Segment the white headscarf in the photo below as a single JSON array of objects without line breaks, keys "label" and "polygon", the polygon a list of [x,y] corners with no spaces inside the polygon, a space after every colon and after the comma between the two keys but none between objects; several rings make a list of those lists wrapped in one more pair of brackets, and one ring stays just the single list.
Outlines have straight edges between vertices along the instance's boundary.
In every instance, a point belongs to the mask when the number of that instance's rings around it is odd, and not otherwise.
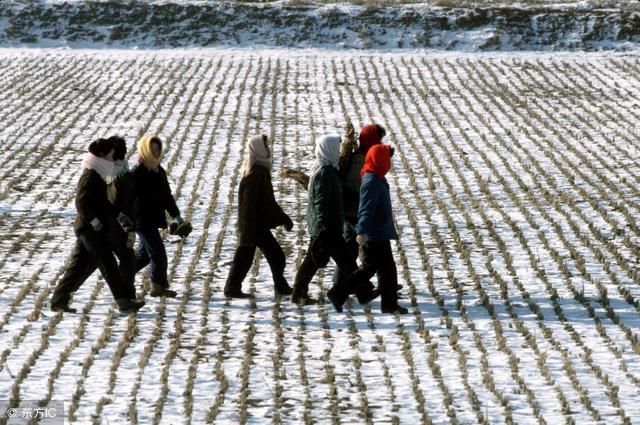
[{"label": "white headscarf", "polygon": [[265,146],[264,139],[262,139],[267,137],[261,133],[250,138],[246,147],[247,151],[246,158],[243,164],[242,173],[242,177],[248,174],[252,166],[256,164],[263,166],[270,170],[272,166],[272,158]]},{"label": "white headscarf", "polygon": [[339,162],[341,138],[338,134],[333,133],[321,137],[316,143],[315,152],[316,159],[312,167],[312,174],[314,174],[323,166],[329,165],[337,169],[339,168]]},{"label": "white headscarf", "polygon": [[113,162],[103,158],[96,156],[89,152],[87,152],[84,156],[82,161],[81,168],[93,170],[97,172],[107,184],[111,183],[115,178],[115,170]]}]

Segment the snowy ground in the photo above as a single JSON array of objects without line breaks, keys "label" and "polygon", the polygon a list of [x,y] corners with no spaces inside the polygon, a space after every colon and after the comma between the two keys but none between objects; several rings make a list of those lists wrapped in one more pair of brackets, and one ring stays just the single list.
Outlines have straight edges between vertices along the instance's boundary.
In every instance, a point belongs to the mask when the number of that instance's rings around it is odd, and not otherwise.
[{"label": "snowy ground", "polygon": [[[640,228],[639,61],[636,54],[389,54],[262,50],[112,51],[7,50],[0,54],[0,401],[65,401],[68,423],[451,423],[640,423],[640,277],[638,270]],[[220,294],[235,247],[235,204],[245,139],[261,130],[273,136],[275,194],[296,224],[292,232],[275,232],[288,255],[286,275],[292,283],[308,242],[305,226],[306,193],[277,174],[280,167],[310,168],[314,139],[331,128],[341,130],[347,118],[357,126],[376,120],[388,127],[388,141],[397,147],[390,182],[400,240],[394,247],[404,299],[412,314],[400,317],[380,314],[378,300],[363,310],[354,299],[344,314],[336,314],[328,303],[304,308],[275,300],[266,261],[257,261],[244,287],[257,296],[256,301],[225,301]],[[51,314],[47,304],[73,242],[74,194],[82,151],[90,140],[117,132],[131,143],[142,133],[157,133],[169,142],[164,162],[184,217],[193,221],[194,231],[184,244],[167,236],[170,280],[180,297],[162,302],[147,296],[147,306],[136,316],[119,315],[103,280],[94,274],[73,298],[79,314]],[[324,300],[332,270],[331,266],[312,283],[311,293]],[[149,280],[145,271],[135,281],[142,297]]]},{"label": "snowy ground", "polygon": [[470,1],[438,0],[427,2],[397,2],[389,0],[326,1],[308,2],[303,0],[254,2],[183,0],[40,0],[36,1],[4,0],[0,4],[0,47],[26,47],[115,49],[217,48],[316,48],[346,50],[354,49],[386,51],[424,49],[475,52],[492,51],[637,51],[640,47],[640,3],[636,0],[596,0],[557,2],[542,0],[513,1],[474,0]]}]

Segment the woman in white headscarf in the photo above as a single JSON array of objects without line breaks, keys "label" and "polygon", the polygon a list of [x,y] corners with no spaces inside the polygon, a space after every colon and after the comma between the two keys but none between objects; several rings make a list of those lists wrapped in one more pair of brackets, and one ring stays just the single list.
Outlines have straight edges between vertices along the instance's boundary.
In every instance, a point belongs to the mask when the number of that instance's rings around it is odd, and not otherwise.
[{"label": "woman in white headscarf", "polygon": [[[303,305],[314,304],[318,302],[308,296],[308,286],[318,269],[326,266],[330,258],[334,260],[340,269],[344,271],[344,277],[348,276],[357,269],[356,261],[351,255],[342,235],[344,218],[341,182],[338,172],[341,140],[338,134],[329,134],[320,138],[316,144],[315,153],[316,159],[313,166],[308,191],[307,221],[310,238],[309,248],[296,276],[293,289],[292,302]],[[350,291],[345,278],[340,278],[326,294],[338,312],[342,311],[342,307]],[[375,294],[368,286],[359,283],[356,291],[360,303],[364,304],[375,298]]]},{"label": "woman in white headscarf", "polygon": [[275,199],[271,177],[272,158],[268,138],[264,133],[251,137],[246,146],[246,158],[243,165],[238,198],[238,224],[239,242],[224,290],[225,298],[247,298],[253,295],[242,292],[241,285],[252,264],[256,248],[260,248],[270,266],[274,283],[274,292],[278,296],[291,294],[291,288],[284,277],[285,261],[285,254],[271,232],[272,229],[282,225],[288,230],[292,229],[293,223],[289,216],[282,210]]}]

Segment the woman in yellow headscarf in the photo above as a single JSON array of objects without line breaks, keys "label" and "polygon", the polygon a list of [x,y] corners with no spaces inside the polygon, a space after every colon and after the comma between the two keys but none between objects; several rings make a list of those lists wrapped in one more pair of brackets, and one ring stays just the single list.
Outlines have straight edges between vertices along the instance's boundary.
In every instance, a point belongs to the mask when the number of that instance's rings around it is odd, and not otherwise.
[{"label": "woman in yellow headscarf", "polygon": [[167,227],[165,210],[179,226],[183,221],[170,188],[165,170],[160,164],[163,151],[163,143],[159,137],[152,135],[145,135],[138,141],[138,148],[139,162],[133,171],[136,191],[135,212],[137,234],[141,243],[136,253],[136,272],[149,265],[152,283],[150,295],[157,297],[177,297],[176,291],[170,290],[167,275],[167,259],[166,250],[158,229]]},{"label": "woman in yellow headscarf", "polygon": [[146,135],[141,137],[138,143],[138,151],[140,162],[142,162],[148,169],[157,171],[158,167],[159,167],[162,153],[162,141],[156,136],[150,135]]}]

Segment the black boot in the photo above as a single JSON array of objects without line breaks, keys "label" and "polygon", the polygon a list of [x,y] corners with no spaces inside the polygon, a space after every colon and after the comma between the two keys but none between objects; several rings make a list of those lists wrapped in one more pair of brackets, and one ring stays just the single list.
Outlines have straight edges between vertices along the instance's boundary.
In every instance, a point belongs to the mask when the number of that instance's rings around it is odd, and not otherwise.
[{"label": "black boot", "polygon": [[278,296],[287,296],[292,294],[293,293],[293,289],[289,286],[286,280],[287,279],[281,278],[283,279],[279,279],[274,283],[274,287],[275,295]]},{"label": "black boot", "polygon": [[294,287],[292,291],[291,300],[292,303],[298,304],[303,306],[306,305],[312,305],[317,304],[317,300],[310,297],[309,297],[307,293],[303,294],[298,291],[297,292]]},{"label": "black boot", "polygon": [[334,286],[327,292],[327,296],[337,312],[343,312],[343,305],[348,297],[348,293],[339,289]]},{"label": "black boot", "polygon": [[77,310],[73,308],[69,307],[69,305],[68,304],[64,305],[52,304],[50,306],[51,311],[56,312],[77,313]]},{"label": "black boot", "polygon": [[164,287],[158,284],[152,282],[151,287],[150,296],[155,297],[162,297],[173,298],[177,297],[177,292]]},{"label": "black boot", "polygon": [[136,312],[145,305],[145,302],[141,300],[140,301],[135,299],[121,298],[123,299],[116,299],[116,303],[121,313],[134,313]]},{"label": "black boot", "polygon": [[254,298],[252,294],[247,293],[243,292],[240,288],[230,288],[226,286],[225,287],[223,293],[225,297],[225,298],[246,299],[250,298]]},{"label": "black boot", "polygon": [[396,306],[382,307],[381,306],[381,311],[382,313],[401,314],[408,314],[408,309],[404,307],[398,306],[400,305],[394,305]]},{"label": "black boot", "polygon": [[380,295],[380,291],[376,288],[369,282],[367,282],[360,286],[356,291],[356,295],[360,305],[365,305],[369,303]]}]

